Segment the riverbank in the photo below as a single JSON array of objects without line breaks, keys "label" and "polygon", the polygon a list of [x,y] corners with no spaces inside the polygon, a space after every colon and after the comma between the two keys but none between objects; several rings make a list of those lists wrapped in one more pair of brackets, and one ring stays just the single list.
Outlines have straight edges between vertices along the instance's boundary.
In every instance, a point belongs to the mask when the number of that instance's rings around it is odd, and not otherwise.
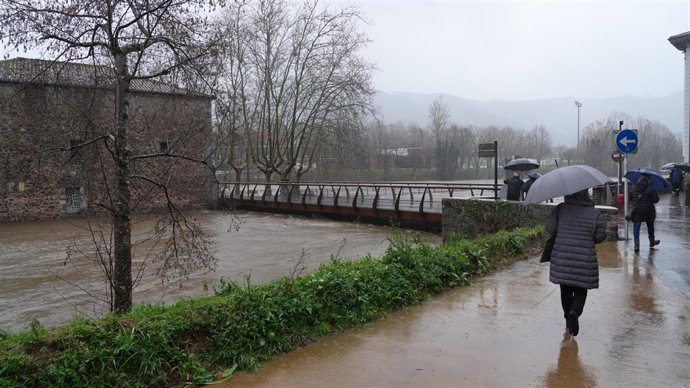
[{"label": "riverbank", "polygon": [[221,281],[214,296],[196,298],[169,306],[141,306],[122,316],[109,315],[101,320],[76,320],[63,329],[47,330],[36,323],[28,330],[15,335],[2,335],[0,342],[0,385],[100,386],[164,386],[206,383],[229,375],[235,370],[251,370],[272,357],[328,335],[370,322],[403,307],[415,304],[447,289],[469,284],[471,279],[525,256],[525,252],[540,245],[541,228],[502,232],[475,240],[452,240],[438,247],[394,236],[387,251],[379,259],[369,256],[350,262],[334,259],[311,274],[301,277],[286,277],[258,286]]}]

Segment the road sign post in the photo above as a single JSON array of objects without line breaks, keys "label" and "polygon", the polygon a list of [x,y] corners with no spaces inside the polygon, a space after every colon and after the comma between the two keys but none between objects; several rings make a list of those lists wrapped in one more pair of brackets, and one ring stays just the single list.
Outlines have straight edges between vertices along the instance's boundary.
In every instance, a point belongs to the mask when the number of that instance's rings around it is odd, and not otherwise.
[{"label": "road sign post", "polygon": [[623,129],[615,133],[615,139],[614,143],[615,148],[623,154],[627,154],[636,153],[639,146],[638,130],[634,129]]},{"label": "road sign post", "polygon": [[[627,172],[627,164],[628,154],[636,153],[639,147],[638,129],[623,129],[616,132],[614,132],[614,147],[622,154],[623,170]],[[627,213],[628,207],[628,183],[626,179],[624,182],[624,214]],[[629,240],[628,229],[628,223],[626,219],[625,224],[625,239]]]},{"label": "road sign post", "polygon": [[492,143],[485,143],[479,144],[478,151],[478,157],[494,157],[494,192],[495,200],[498,200],[498,179],[497,181],[498,173],[498,155],[497,151],[498,147],[497,144],[497,140]]}]

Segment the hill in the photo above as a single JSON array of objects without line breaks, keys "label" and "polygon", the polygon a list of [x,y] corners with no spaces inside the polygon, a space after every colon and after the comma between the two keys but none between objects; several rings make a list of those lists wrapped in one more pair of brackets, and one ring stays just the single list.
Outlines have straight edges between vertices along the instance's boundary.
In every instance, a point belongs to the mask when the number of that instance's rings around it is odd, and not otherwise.
[{"label": "hill", "polygon": [[[406,92],[387,93],[381,92],[374,97],[384,122],[416,123],[425,126],[428,122],[428,106],[440,96],[449,108],[452,122],[462,125],[507,125],[519,128],[530,129],[537,125],[542,124],[551,132],[554,144],[575,145],[577,134],[577,109],[574,104],[575,98],[569,97],[536,100],[514,101],[491,100],[479,101],[466,99],[444,94],[422,94]],[[625,96],[613,98],[591,99],[578,99],[583,105],[580,111],[580,125],[581,131],[591,122],[606,118],[615,112],[624,112],[634,117],[641,116],[662,122],[674,133],[681,134],[683,130],[683,93],[679,91],[668,96],[650,97]]]}]

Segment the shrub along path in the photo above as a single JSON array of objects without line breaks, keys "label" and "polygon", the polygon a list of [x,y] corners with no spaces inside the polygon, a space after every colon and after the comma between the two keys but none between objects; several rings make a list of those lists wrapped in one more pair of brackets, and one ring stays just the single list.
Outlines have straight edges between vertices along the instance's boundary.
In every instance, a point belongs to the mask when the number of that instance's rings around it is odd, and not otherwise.
[{"label": "shrub along path", "polygon": [[357,261],[345,262],[335,258],[311,274],[300,277],[285,277],[262,286],[245,286],[221,281],[214,296],[196,298],[169,306],[141,306],[122,316],[110,315],[100,320],[76,320],[63,329],[47,331],[38,324],[32,325],[30,330],[14,335],[0,334],[0,386],[151,386],[200,385],[228,377],[236,370],[252,370],[266,360],[327,335],[370,322],[400,308],[418,303],[433,295],[454,287],[468,285],[471,279],[524,257],[527,251],[540,245],[542,228],[518,229],[508,232],[504,231],[474,240],[455,239],[436,247],[394,236],[386,253],[380,258],[365,257]]}]

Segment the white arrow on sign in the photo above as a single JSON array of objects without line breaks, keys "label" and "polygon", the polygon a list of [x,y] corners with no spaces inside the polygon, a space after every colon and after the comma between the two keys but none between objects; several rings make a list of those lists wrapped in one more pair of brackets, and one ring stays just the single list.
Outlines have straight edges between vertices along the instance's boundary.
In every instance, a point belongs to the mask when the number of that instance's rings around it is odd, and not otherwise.
[{"label": "white arrow on sign", "polygon": [[632,144],[636,143],[636,139],[628,139],[627,137],[624,137],[618,141],[626,147],[628,147],[628,144]]}]

